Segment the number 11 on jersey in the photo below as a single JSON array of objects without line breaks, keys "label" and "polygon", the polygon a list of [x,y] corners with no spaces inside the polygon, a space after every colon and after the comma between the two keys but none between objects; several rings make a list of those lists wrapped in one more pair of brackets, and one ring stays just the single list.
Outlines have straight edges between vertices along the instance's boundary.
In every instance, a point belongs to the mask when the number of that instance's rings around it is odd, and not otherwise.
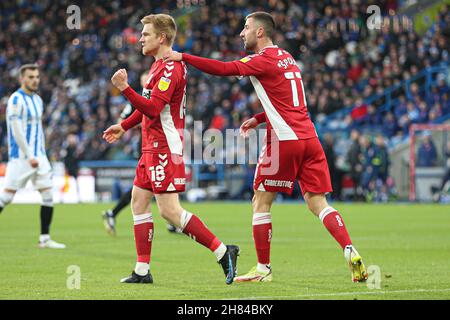
[{"label": "number 11 on jersey", "polygon": [[287,72],[285,73],[284,74],[286,79],[290,80],[293,97],[293,103],[294,107],[296,107],[300,106],[298,97],[298,93],[297,84],[295,78],[299,79],[302,90],[303,99],[305,107],[307,106],[304,88],[300,72]]}]

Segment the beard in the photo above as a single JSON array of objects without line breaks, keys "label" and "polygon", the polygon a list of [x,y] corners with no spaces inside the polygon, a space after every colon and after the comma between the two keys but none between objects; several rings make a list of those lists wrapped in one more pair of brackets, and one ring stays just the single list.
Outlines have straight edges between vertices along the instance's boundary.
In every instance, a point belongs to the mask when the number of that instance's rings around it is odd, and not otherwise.
[{"label": "beard", "polygon": [[31,92],[36,92],[38,88],[38,85],[37,85],[34,87],[29,86],[25,85],[26,89]]},{"label": "beard", "polygon": [[244,49],[247,51],[254,51],[256,44],[256,40],[254,43],[247,41],[245,42],[244,40]]}]

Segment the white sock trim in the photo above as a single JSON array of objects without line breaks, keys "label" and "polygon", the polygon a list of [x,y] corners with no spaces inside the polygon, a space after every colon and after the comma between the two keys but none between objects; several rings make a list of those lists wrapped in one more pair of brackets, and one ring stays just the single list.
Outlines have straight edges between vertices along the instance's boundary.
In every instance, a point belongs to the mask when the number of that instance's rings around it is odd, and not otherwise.
[{"label": "white sock trim", "polygon": [[49,234],[41,234],[39,238],[39,241],[42,243],[49,241],[51,239]]},{"label": "white sock trim", "polygon": [[350,262],[352,257],[352,252],[354,257],[354,255],[359,255],[358,251],[352,246],[354,245],[347,245],[344,249],[344,256],[347,262]]},{"label": "white sock trim", "polygon": [[264,213],[254,213],[253,216],[252,224],[255,225],[257,225],[268,224],[272,222],[271,218],[271,214],[270,212],[266,212]]},{"label": "white sock trim", "polygon": [[323,222],[324,218],[329,214],[333,212],[334,212],[338,211],[333,208],[329,206],[327,207],[326,207],[320,212],[319,217],[322,222]]},{"label": "white sock trim", "polygon": [[214,252],[215,256],[216,256],[218,262],[225,254],[227,249],[225,245],[222,242],[221,244]]},{"label": "white sock trim", "polygon": [[262,264],[258,262],[257,265],[257,271],[262,272],[269,272],[271,269],[270,264]]},{"label": "white sock trim", "polygon": [[141,275],[139,276],[144,276],[148,273],[149,269],[149,264],[142,262],[136,262],[135,270],[134,270],[136,274]]},{"label": "white sock trim", "polygon": [[143,213],[145,214],[133,215],[134,226],[135,225],[139,225],[145,223],[152,223],[153,221],[152,213]]},{"label": "white sock trim", "polygon": [[183,210],[183,211],[180,218],[180,225],[181,225],[180,229],[183,230],[187,225],[192,217],[192,213],[189,212],[185,210]]}]

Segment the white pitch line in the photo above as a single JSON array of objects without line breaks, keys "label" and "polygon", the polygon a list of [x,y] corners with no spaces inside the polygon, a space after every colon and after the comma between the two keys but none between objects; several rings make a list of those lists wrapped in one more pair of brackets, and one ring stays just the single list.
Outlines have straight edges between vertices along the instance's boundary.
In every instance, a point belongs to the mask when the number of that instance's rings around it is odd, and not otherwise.
[{"label": "white pitch line", "polygon": [[339,296],[364,295],[390,294],[395,293],[419,293],[442,292],[450,292],[450,287],[445,289],[424,289],[402,290],[384,291],[380,291],[374,288],[373,291],[355,292],[347,292],[329,293],[307,294],[298,295],[282,296],[256,296],[240,298],[236,298],[224,299],[225,300],[247,300],[268,299],[287,298],[316,297]]}]

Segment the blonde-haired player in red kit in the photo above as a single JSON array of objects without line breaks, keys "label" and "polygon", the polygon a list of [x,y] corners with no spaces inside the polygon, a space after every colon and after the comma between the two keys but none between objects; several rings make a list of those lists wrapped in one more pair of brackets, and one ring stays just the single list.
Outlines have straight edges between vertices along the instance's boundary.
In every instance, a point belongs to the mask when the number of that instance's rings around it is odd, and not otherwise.
[{"label": "blonde-haired player in red kit", "polygon": [[114,84],[137,110],[128,118],[119,124],[108,127],[103,136],[110,144],[121,138],[127,130],[142,122],[142,155],[137,167],[133,187],[131,204],[134,222],[134,230],[137,258],[135,269],[129,277],[122,279],[123,283],[153,283],[153,278],[150,272],[150,260],[154,229],[153,218],[149,208],[151,200],[155,196],[161,216],[196,241],[211,250],[215,255],[225,274],[227,284],[231,284],[236,274],[236,265],[240,247],[233,245],[224,245],[206,226],[197,216],[183,209],[180,204],[178,193],[185,191],[185,169],[183,161],[183,133],[185,118],[187,71],[184,62],[164,62],[162,56],[170,51],[176,35],[176,24],[171,16],[162,13],[144,17],[141,21],[143,25],[142,35],[139,41],[142,45],[142,54],[152,56],[156,59],[149,72],[142,96],[135,92],[128,84],[127,72],[123,69],[118,70],[110,80]]},{"label": "blonde-haired player in red kit", "polygon": [[[256,115],[241,125],[241,133],[245,135],[251,129],[267,121],[267,144],[262,153],[257,167],[254,181],[253,216],[253,234],[258,260],[257,265],[245,275],[235,278],[235,282],[263,282],[272,280],[272,269],[270,263],[270,246],[272,235],[272,226],[270,210],[278,191],[291,194],[295,181],[299,181],[304,198],[311,212],[320,218],[326,228],[340,245],[351,270],[353,282],[366,281],[367,273],[361,257],[353,245],[341,216],[338,211],[328,204],[325,194],[332,191],[328,166],[324,153],[313,124],[308,115],[303,84],[300,70],[290,54],[272,43],[275,27],[274,18],[267,12],[256,12],[247,16],[245,24],[240,36],[244,42],[245,49],[256,52],[237,61],[225,62],[198,57],[183,53],[173,52],[164,56],[165,61],[183,61],[206,73],[224,76],[249,76],[265,112]],[[279,169],[270,172],[275,166]]]}]

